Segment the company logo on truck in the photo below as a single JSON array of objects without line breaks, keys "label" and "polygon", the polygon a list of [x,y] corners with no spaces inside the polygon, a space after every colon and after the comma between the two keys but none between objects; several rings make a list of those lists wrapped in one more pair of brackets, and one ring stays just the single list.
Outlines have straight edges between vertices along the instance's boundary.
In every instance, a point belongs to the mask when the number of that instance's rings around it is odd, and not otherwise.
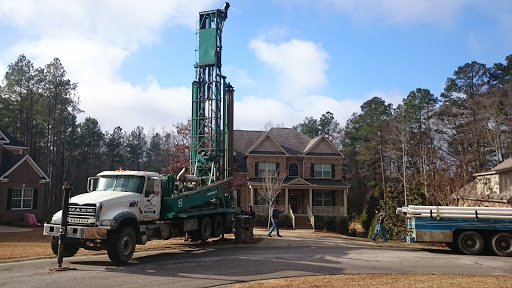
[{"label": "company logo on truck", "polygon": [[93,208],[85,208],[73,207],[69,207],[69,211],[72,212],[90,213],[94,213],[95,211],[95,209]]}]

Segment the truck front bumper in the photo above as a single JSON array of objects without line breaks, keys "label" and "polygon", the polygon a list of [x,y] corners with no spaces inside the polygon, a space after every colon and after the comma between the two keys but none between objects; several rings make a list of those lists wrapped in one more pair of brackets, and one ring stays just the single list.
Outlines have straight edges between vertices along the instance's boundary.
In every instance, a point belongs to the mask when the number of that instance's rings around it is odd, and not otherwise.
[{"label": "truck front bumper", "polygon": [[[71,238],[90,239],[106,239],[108,228],[94,227],[68,226],[67,226],[66,236]],[[43,235],[57,236],[58,237],[61,233],[61,225],[55,224],[44,224],[44,230]]]}]

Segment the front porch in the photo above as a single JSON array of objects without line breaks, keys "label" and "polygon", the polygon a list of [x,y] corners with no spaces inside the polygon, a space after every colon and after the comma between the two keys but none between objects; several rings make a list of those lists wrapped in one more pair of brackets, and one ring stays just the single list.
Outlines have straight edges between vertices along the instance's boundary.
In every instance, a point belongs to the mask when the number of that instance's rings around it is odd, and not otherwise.
[{"label": "front porch", "polygon": [[[276,198],[275,202],[277,209],[284,209],[284,213],[291,216],[294,228],[302,228],[296,226],[302,226],[303,218],[309,219],[312,228],[314,228],[314,216],[347,216],[347,198],[348,188],[336,190],[330,189],[300,189],[295,187],[293,188],[284,188],[280,195]],[[258,195],[257,188],[250,186],[250,194],[251,204],[254,210],[258,214],[265,215],[269,213],[270,206]]]}]

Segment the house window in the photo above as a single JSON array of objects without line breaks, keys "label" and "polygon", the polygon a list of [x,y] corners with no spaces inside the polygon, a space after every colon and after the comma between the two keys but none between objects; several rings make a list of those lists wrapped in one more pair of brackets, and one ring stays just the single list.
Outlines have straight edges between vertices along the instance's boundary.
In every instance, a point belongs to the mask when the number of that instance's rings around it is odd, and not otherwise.
[{"label": "house window", "polygon": [[291,164],[289,167],[289,172],[288,170],[289,176],[290,177],[297,177],[299,176],[298,165],[296,164]]},{"label": "house window", "polygon": [[11,201],[11,208],[12,210],[21,209],[32,209],[33,205],[33,189],[31,188],[13,188],[12,190]]},{"label": "house window", "polygon": [[334,196],[335,195],[334,191],[313,191],[313,206],[317,206],[326,207],[324,206],[330,207],[335,205]]},{"label": "house window", "polygon": [[276,175],[276,163],[274,162],[259,162],[257,166],[258,168],[258,175],[259,177],[263,177],[267,174],[265,173],[269,173],[269,175]]},{"label": "house window", "polygon": [[329,164],[314,164],[314,178],[331,178],[331,165]]}]

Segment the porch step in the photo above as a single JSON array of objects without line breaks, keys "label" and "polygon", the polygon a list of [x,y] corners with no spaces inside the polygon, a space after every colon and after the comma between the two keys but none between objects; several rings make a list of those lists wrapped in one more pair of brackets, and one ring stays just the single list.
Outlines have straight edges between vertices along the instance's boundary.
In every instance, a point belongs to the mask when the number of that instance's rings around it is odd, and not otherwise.
[{"label": "porch step", "polygon": [[312,226],[308,217],[309,216],[302,216],[296,215],[295,218],[295,229],[313,229],[313,226]]}]

